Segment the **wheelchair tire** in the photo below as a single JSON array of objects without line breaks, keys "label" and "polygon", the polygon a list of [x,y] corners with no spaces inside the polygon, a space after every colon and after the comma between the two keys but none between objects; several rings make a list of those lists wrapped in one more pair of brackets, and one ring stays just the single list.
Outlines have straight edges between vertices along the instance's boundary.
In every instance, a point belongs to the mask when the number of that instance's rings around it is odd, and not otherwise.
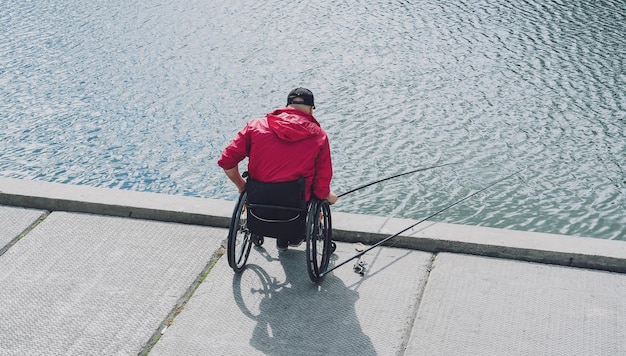
[{"label": "wheelchair tire", "polygon": [[230,222],[228,239],[227,244],[227,256],[230,267],[237,273],[241,272],[245,267],[253,241],[252,236],[247,227],[247,214],[246,210],[247,194],[244,190],[240,195],[236,205]]},{"label": "wheelchair tire", "polygon": [[317,282],[321,280],[328,267],[333,245],[332,238],[332,228],[330,206],[326,200],[319,200],[315,199],[311,204],[308,214],[306,224],[306,248],[307,268],[310,278],[313,282]]}]

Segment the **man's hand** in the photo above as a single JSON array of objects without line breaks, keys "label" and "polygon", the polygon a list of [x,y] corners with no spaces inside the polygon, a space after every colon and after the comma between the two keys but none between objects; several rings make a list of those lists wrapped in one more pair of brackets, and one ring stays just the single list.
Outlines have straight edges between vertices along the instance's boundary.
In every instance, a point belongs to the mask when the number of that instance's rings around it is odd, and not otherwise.
[{"label": "man's hand", "polygon": [[228,169],[224,169],[224,171],[227,176],[236,186],[240,194],[245,190],[246,182],[239,172],[238,166],[233,167],[235,168]]},{"label": "man's hand", "polygon": [[335,204],[338,199],[338,197],[335,193],[331,192],[330,193],[326,198],[326,199],[330,205],[331,205]]}]

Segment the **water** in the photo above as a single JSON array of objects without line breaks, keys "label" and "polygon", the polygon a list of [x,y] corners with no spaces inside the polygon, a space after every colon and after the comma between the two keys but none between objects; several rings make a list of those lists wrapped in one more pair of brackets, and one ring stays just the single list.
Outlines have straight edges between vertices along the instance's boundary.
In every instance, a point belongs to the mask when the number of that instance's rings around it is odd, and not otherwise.
[{"label": "water", "polygon": [[320,1],[287,5],[279,1],[102,1],[4,1],[0,3],[0,176],[159,193],[234,200],[237,192],[215,164],[222,150],[246,121],[285,104],[287,91],[297,86],[309,87],[316,95],[316,115],[330,136],[335,172],[332,189],[338,193],[378,178],[441,162],[462,161],[459,165],[424,172],[379,184],[345,197],[333,209],[337,211],[419,219],[521,167],[525,171],[435,218],[439,221],[602,238],[626,240],[626,2],[614,0],[588,2],[534,1]]}]

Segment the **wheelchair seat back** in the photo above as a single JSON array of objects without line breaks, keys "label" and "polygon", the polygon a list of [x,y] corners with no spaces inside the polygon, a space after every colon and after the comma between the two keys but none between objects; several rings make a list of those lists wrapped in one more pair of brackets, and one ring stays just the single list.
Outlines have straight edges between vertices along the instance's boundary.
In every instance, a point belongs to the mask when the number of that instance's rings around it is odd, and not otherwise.
[{"label": "wheelchair seat back", "polygon": [[248,178],[246,185],[247,199],[247,225],[251,233],[255,235],[279,238],[291,238],[298,237],[304,233],[307,213],[307,204],[305,196],[305,179],[301,178],[295,181],[275,183],[264,183]]}]

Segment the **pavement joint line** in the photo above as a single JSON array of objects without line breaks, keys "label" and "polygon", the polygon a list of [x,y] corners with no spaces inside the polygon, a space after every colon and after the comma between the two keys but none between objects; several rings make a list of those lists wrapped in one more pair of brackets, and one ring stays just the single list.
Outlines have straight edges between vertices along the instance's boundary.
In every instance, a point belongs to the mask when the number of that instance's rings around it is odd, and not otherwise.
[{"label": "pavement joint line", "polygon": [[212,255],[203,269],[197,277],[175,304],[171,311],[166,316],[146,343],[138,353],[141,356],[147,356],[155,345],[157,344],[161,337],[174,322],[176,317],[181,313],[195,292],[204,281],[219,260],[226,252],[224,240],[221,245]]},{"label": "pavement joint line", "polygon": [[4,247],[0,248],[0,256],[7,252],[10,248],[23,238],[48,217],[51,213],[50,211],[46,211],[41,214],[39,218],[38,218],[19,234],[8,243]]},{"label": "pavement joint line", "polygon": [[422,302],[430,276],[432,270],[433,270],[435,261],[439,253],[432,253],[429,263],[426,269],[426,275],[423,282],[418,286],[419,290],[409,325],[405,328],[405,332],[402,338],[402,341],[400,347],[400,354],[405,355],[407,349],[412,335],[417,316],[421,307]]}]

